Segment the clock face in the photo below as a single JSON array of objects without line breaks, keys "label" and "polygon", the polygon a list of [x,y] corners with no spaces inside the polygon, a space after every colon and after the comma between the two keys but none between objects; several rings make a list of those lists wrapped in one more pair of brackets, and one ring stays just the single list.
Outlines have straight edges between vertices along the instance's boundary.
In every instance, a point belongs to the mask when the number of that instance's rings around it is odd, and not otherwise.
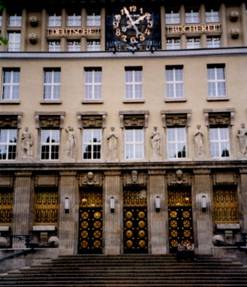
[{"label": "clock face", "polygon": [[113,20],[113,26],[114,34],[117,39],[122,41],[133,46],[137,45],[137,44],[145,41],[147,37],[151,35],[153,26],[153,22],[152,15],[144,10],[144,8],[135,6],[134,4],[130,6],[124,6],[119,12],[119,13],[114,15]]}]

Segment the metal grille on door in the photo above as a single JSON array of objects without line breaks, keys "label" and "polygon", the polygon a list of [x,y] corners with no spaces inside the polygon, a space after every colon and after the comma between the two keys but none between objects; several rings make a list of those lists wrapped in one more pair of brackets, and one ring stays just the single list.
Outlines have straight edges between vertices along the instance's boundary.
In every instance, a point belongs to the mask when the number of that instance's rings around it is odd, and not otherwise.
[{"label": "metal grille on door", "polygon": [[102,253],[102,242],[103,220],[103,213],[102,190],[86,190],[81,193],[79,215],[79,225],[80,223],[79,230],[79,253],[89,254],[93,254]]},{"label": "metal grille on door", "polygon": [[140,191],[124,191],[124,206],[123,213],[124,223],[124,227],[123,231],[124,231],[123,237],[124,241],[124,253],[148,253],[148,239],[147,216],[147,205],[146,190],[142,190]]},{"label": "metal grille on door", "polygon": [[193,245],[193,228],[191,200],[191,190],[172,190],[168,192],[168,205],[169,227],[169,244],[170,252],[176,252],[178,244],[188,244]]}]

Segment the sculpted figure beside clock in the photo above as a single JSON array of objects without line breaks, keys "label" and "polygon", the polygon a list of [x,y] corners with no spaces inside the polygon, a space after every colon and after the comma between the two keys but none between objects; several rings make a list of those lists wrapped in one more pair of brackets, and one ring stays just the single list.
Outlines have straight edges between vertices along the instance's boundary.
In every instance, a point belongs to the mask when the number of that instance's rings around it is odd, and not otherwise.
[{"label": "sculpted figure beside clock", "polygon": [[125,6],[121,9],[120,9],[119,13],[115,14],[113,18],[113,31],[116,38],[121,41],[132,46],[135,46],[144,41],[150,36],[152,32],[153,24],[152,14],[146,11],[141,7],[137,7],[135,4],[130,6]]}]

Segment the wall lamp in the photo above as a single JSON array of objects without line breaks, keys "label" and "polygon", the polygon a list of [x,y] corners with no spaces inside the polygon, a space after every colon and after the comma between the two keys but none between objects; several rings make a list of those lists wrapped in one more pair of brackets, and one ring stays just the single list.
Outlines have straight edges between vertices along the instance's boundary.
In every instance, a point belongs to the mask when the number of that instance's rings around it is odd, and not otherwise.
[{"label": "wall lamp", "polygon": [[201,200],[201,207],[202,211],[206,211],[207,207],[207,196],[206,195],[202,195]]},{"label": "wall lamp", "polygon": [[69,213],[70,209],[70,201],[69,197],[65,197],[64,204],[64,209],[65,213]]},{"label": "wall lamp", "polygon": [[110,209],[111,213],[114,213],[115,209],[115,199],[112,195],[112,197],[110,197]]},{"label": "wall lamp", "polygon": [[161,205],[161,201],[159,196],[156,196],[155,199],[155,203],[154,201],[155,205],[155,209],[157,213],[158,211],[159,213]]}]

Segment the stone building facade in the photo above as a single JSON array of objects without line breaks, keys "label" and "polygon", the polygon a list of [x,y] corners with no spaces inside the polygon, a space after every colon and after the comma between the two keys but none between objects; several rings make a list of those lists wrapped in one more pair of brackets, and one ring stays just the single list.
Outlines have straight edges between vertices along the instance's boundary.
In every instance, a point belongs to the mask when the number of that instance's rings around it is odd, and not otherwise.
[{"label": "stone building facade", "polygon": [[0,31],[9,43],[1,46],[0,79],[0,239],[2,253],[31,246],[41,249],[40,253],[50,257],[62,254],[121,254],[138,253],[161,254],[174,253],[179,243],[193,243],[196,254],[224,254],[225,250],[239,251],[239,246],[246,245],[247,223],[247,130],[245,126],[247,119],[245,102],[247,86],[246,66],[247,62],[247,10],[245,1],[229,1],[213,3],[193,1],[187,7],[178,1],[147,1],[147,6],[136,1],[105,1],[98,6],[91,1],[65,1],[62,6],[59,1],[34,1],[40,3],[30,3],[26,1],[8,1],[0,17]]}]

